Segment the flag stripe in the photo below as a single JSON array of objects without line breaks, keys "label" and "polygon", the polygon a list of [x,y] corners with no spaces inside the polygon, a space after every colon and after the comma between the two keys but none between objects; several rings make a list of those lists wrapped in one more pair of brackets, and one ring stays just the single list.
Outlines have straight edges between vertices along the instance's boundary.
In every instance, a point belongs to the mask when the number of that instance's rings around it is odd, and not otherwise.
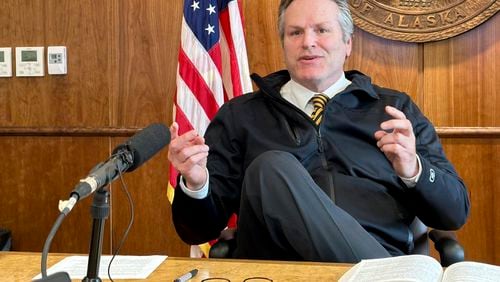
[{"label": "flag stripe", "polygon": [[[183,87],[179,90],[187,96],[177,101],[186,106],[185,100],[189,100],[190,104],[193,101],[189,98],[194,95],[208,117],[213,118],[219,107],[217,102],[210,87],[206,84],[204,79],[200,75],[195,65],[192,64],[190,60],[186,57],[184,52],[180,49],[179,54],[179,75],[181,79],[176,82]],[[184,111],[190,112],[185,107]],[[184,91],[190,91],[187,93]],[[187,104],[188,108],[189,104]]]},{"label": "flag stripe", "polygon": [[[180,110],[179,114],[183,114],[183,117],[185,117],[185,122],[190,126],[188,128],[197,129],[198,133],[203,136],[207,127],[210,122],[211,118],[207,115],[204,107],[199,102],[191,91],[189,90],[187,85],[181,80],[179,83],[178,87],[185,95],[184,99],[180,100],[177,105]],[[179,126],[183,126],[183,124],[179,124]]]},{"label": "flag stripe", "polygon": [[237,85],[234,89],[234,93],[247,93],[252,91],[252,87],[250,79],[244,79],[250,77],[247,55],[247,51],[245,43],[243,28],[241,23],[243,19],[240,13],[240,7],[239,2],[233,1],[228,4],[229,13],[225,13],[221,15],[221,20],[223,29],[230,47],[231,67],[232,81],[238,81]]},{"label": "flag stripe", "polygon": [[[229,56],[222,56],[222,70],[223,68],[222,76],[223,84],[225,92],[225,99],[228,100],[234,97],[234,91],[232,77],[230,60]],[[226,36],[222,36],[220,41],[221,51],[225,54],[229,54],[229,47],[226,41]]]},{"label": "flag stripe", "polygon": [[221,28],[221,32],[224,35],[221,40],[221,46],[227,50],[226,52],[230,55],[225,57],[225,62],[224,66],[230,69],[225,74],[229,76],[223,76],[224,85],[230,86],[231,90],[226,92],[230,93],[228,97],[234,97],[233,93],[242,93],[239,71],[239,67],[236,60],[233,40],[231,30],[229,15],[229,11],[227,9],[220,13]]}]

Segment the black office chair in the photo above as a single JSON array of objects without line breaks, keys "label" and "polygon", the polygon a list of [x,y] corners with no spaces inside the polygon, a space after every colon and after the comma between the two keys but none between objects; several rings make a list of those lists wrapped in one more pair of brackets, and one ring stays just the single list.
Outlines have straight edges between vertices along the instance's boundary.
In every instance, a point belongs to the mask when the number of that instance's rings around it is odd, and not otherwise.
[{"label": "black office chair", "polygon": [[[430,255],[429,240],[433,241],[435,249],[439,252],[441,265],[446,267],[456,262],[464,261],[464,249],[459,243],[454,232],[452,231],[445,231],[433,229],[429,231],[428,227],[423,224],[417,217],[410,226],[414,237],[414,248],[412,254],[419,254]],[[221,232],[221,236],[217,242],[212,246],[209,252],[209,258],[229,258],[233,257],[233,253],[236,248],[236,229],[232,228],[233,229],[227,229]]]},{"label": "black office chair", "polygon": [[429,230],[429,228],[425,225],[416,217],[410,226],[413,233],[414,248],[412,254],[419,254],[430,255],[429,243],[429,239],[434,243],[434,247],[439,253],[441,265],[445,267],[457,262],[464,261],[465,256],[463,248],[457,239],[454,231],[446,231],[434,229]]},{"label": "black office chair", "polygon": [[12,240],[11,235],[11,231],[6,229],[0,228],[0,251],[10,251],[11,249]]}]

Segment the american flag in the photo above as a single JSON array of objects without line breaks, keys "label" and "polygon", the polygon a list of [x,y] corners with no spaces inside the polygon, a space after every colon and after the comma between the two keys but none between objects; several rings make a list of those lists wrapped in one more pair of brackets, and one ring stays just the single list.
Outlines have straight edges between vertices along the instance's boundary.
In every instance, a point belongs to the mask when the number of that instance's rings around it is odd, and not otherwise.
[{"label": "american flag", "polygon": [[[252,87],[250,79],[243,27],[243,18],[241,12],[241,0],[184,0],[184,6],[181,33],[181,44],[178,57],[178,67],[176,80],[177,88],[174,103],[174,119],[179,125],[179,135],[195,128],[200,135],[204,135],[208,125],[222,104],[232,98],[251,91]],[[170,178],[168,190],[168,196],[172,203],[178,173],[170,165]]]}]

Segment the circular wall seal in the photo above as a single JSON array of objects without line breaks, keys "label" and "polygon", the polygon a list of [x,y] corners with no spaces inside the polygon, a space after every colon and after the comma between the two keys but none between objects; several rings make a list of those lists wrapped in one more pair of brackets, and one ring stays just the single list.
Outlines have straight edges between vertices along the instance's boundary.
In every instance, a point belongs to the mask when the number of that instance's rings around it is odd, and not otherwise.
[{"label": "circular wall seal", "polygon": [[362,29],[373,34],[390,39],[411,42],[423,42],[441,40],[460,34],[473,28],[485,21],[496,13],[500,8],[500,3],[496,0],[348,0],[355,24]]}]

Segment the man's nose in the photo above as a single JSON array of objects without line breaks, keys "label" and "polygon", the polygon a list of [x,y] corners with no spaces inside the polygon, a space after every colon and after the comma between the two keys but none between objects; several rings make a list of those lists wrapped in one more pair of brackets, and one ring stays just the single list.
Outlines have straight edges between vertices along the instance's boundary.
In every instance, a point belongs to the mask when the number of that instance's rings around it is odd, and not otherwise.
[{"label": "man's nose", "polygon": [[311,31],[305,31],[303,35],[302,42],[303,48],[306,49],[311,48],[316,46],[317,42],[317,38],[315,33]]}]

